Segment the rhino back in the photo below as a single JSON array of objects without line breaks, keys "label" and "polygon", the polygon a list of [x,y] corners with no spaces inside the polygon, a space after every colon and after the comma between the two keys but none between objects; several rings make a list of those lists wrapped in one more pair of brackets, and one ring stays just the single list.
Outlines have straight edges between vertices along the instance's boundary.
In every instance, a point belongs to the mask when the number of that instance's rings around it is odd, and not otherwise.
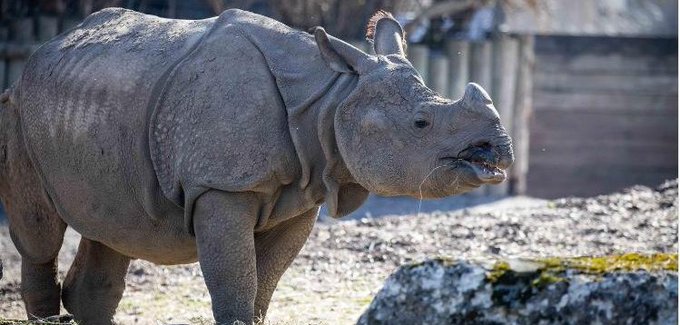
[{"label": "rhino back", "polygon": [[[159,191],[148,148],[148,122],[152,100],[158,84],[169,69],[199,43],[200,39],[213,24],[214,20],[190,21],[167,20],[122,9],[107,9],[91,15],[81,25],[43,45],[30,59],[18,87],[21,116],[28,151],[49,194],[60,213],[68,223],[86,237],[115,245],[109,234],[124,233],[131,228],[156,229],[160,223],[147,215],[172,214],[178,210]],[[145,234],[139,233],[140,240],[155,241],[160,245],[163,240],[159,237],[144,239]],[[181,232],[182,222],[180,218],[171,222],[177,223],[176,231]],[[127,218],[119,222],[110,218]]]}]

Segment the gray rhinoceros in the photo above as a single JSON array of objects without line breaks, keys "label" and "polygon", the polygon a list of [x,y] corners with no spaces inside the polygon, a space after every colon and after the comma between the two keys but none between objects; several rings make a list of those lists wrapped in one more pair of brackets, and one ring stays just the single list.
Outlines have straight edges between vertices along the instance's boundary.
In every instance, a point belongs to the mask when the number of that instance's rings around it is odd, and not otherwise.
[{"label": "gray rhinoceros", "polygon": [[[467,192],[483,184],[502,182],[513,159],[511,142],[488,95],[477,85],[469,84],[461,101],[446,100],[427,88],[404,54],[404,34],[401,27],[388,13],[379,12],[368,25],[377,55],[367,54],[317,28],[312,34],[295,30],[266,17],[231,9],[214,18],[194,21],[164,19],[123,9],[106,9],[92,15],[75,28],[47,42],[31,56],[20,80],[0,98],[0,193],[9,217],[12,238],[22,256],[22,293],[29,318],[59,314],[60,302],[83,324],[109,324],[124,290],[124,279],[130,259],[140,258],[160,264],[200,263],[212,301],[213,314],[217,322],[246,321],[265,313],[277,282],[305,242],[315,222],[319,206],[325,202],[332,216],[344,216],[359,207],[370,193],[436,198]],[[61,288],[56,279],[56,259],[67,224],[83,236],[76,257]]]}]

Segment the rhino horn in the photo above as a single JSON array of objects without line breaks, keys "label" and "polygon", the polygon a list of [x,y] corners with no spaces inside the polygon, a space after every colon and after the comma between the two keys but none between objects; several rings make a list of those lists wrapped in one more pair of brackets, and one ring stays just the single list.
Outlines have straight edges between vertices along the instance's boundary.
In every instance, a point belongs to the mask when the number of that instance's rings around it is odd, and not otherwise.
[{"label": "rhino horn", "polygon": [[328,35],[322,27],[316,27],[314,30],[314,36],[317,44],[322,56],[332,70],[343,73],[355,73],[359,72],[362,61],[369,57],[368,55],[354,46],[334,37]]},{"label": "rhino horn", "polygon": [[492,100],[486,91],[479,85],[475,83],[471,82],[466,85],[464,94],[461,100],[468,109],[477,111],[481,113],[490,113],[496,117],[498,117],[498,113],[493,104]]},{"label": "rhino horn", "polygon": [[479,85],[475,83],[471,82],[467,84],[462,100],[467,104],[471,106],[477,106],[488,105],[492,104],[492,100],[486,91]]},{"label": "rhino horn", "polygon": [[369,22],[367,30],[367,37],[373,40],[374,49],[376,53],[382,55],[397,54],[405,58],[405,49],[406,45],[405,38],[405,33],[398,21],[388,12],[380,10],[372,16]]}]

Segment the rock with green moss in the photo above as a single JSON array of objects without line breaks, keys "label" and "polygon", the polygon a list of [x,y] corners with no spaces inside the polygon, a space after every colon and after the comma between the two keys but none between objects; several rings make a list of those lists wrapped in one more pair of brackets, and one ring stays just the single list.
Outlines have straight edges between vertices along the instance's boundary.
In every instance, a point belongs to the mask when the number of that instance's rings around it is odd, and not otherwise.
[{"label": "rock with green moss", "polygon": [[486,262],[456,262],[439,259],[402,267],[390,277],[359,320],[358,324],[678,324],[678,309],[677,254],[626,254],[617,256],[561,259],[553,258],[530,260],[509,260],[492,263]]}]

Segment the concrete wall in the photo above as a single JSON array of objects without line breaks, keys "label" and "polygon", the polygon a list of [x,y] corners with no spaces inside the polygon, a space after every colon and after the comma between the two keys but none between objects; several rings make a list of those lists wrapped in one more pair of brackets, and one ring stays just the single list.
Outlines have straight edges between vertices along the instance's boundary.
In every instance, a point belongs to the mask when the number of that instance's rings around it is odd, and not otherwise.
[{"label": "concrete wall", "polygon": [[661,39],[546,36],[536,38],[535,46],[534,93],[534,110],[530,122],[530,153],[528,179],[528,195],[551,198],[571,195],[586,196],[611,192],[633,184],[657,185],[666,179],[678,177],[678,114],[677,39]]}]

